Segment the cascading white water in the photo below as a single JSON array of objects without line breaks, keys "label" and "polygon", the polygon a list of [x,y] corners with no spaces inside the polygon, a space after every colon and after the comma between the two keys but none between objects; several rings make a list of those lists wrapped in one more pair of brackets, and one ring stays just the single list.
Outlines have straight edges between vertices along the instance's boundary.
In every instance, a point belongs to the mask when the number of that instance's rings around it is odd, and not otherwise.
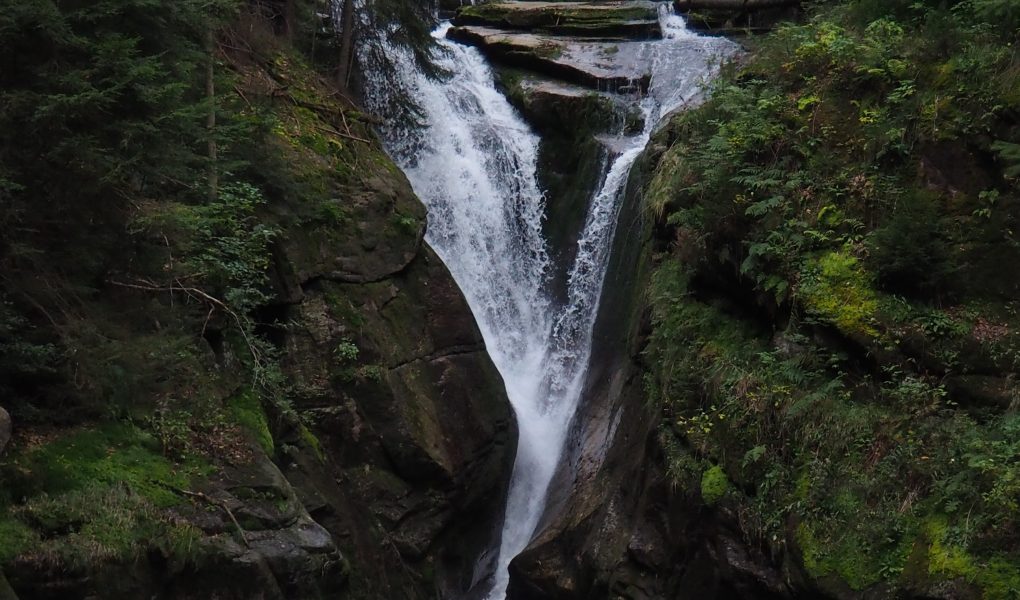
[{"label": "cascading white water", "polygon": [[[544,199],[536,180],[538,140],[495,87],[492,73],[479,51],[445,40],[446,24],[433,33],[443,50],[437,63],[451,75],[441,80],[430,79],[418,69],[409,51],[388,44],[383,50],[396,71],[389,77],[368,77],[366,97],[370,108],[387,119],[382,132],[388,148],[429,210],[428,242],[443,259],[467,299],[482,332],[489,353],[503,377],[516,414],[520,436],[490,600],[505,598],[510,560],[522,551],[534,536],[580,395],[591,352],[592,333],[617,217],[629,171],[662,116],[695,98],[720,58],[736,46],[722,39],[698,37],[688,32],[682,19],[663,7],[659,14],[665,40],[636,43],[652,68],[650,88],[639,104],[646,121],[641,134],[621,139],[619,153],[610,162],[604,181],[593,197],[569,277],[566,303],[553,302],[546,292],[551,269],[542,230]],[[423,112],[413,119],[405,112],[396,114],[394,98],[411,97]]]}]

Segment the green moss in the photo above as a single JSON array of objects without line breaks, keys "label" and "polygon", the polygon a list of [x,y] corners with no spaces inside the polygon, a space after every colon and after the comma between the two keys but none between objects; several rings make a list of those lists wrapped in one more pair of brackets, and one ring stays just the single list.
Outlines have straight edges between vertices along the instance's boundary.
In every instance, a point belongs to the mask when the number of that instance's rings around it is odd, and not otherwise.
[{"label": "green moss", "polygon": [[197,555],[202,533],[189,525],[179,523],[166,512],[125,486],[93,484],[80,489],[52,496],[40,495],[10,510],[9,515],[0,524],[0,565],[20,555],[31,554],[34,559],[63,570],[85,569],[107,561],[126,561],[134,559],[151,549],[159,549],[167,558],[189,560]]},{"label": "green moss", "polygon": [[324,284],[325,298],[326,303],[335,317],[342,321],[344,325],[353,328],[358,328],[364,326],[366,322],[365,316],[350,298],[343,294],[339,287],[334,287],[331,283]]},{"label": "green moss", "polygon": [[235,396],[228,401],[228,406],[233,420],[244,428],[255,437],[255,439],[268,455],[272,456],[275,450],[275,446],[268,419],[260,400],[256,394],[249,390]]},{"label": "green moss", "polygon": [[794,494],[795,498],[803,502],[808,500],[811,490],[812,484],[810,474],[806,473],[802,473],[797,479]]},{"label": "green moss", "polygon": [[154,438],[132,425],[121,423],[107,423],[92,429],[81,430],[54,441],[11,458],[5,471],[14,491],[13,497],[17,498],[33,496],[40,493],[53,494],[80,489],[93,484],[124,485],[158,506],[171,506],[180,502],[180,498],[165,486],[185,487],[192,476],[203,471],[207,466],[197,462],[177,466],[161,455],[159,446]]},{"label": "green moss", "polygon": [[0,515],[0,565],[5,564],[39,542],[39,534],[31,528],[19,521],[6,515]]},{"label": "green moss", "polygon": [[895,548],[896,552],[891,556],[871,546],[850,527],[825,536],[818,535],[814,526],[803,523],[797,527],[796,538],[801,550],[805,567],[812,576],[818,579],[833,575],[837,576],[854,590],[863,590],[881,581],[888,573],[901,571],[906,561],[910,545],[905,543]]},{"label": "green moss", "polygon": [[715,465],[704,471],[702,475],[700,488],[703,501],[709,505],[714,505],[726,495],[731,486],[727,475],[719,465]]},{"label": "green moss", "polygon": [[797,529],[797,540],[802,549],[805,566],[811,575],[818,578],[836,574],[853,589],[862,590],[879,581],[881,576],[878,566],[857,538],[848,534],[834,546],[831,540],[821,540],[815,533],[813,527],[803,524]]},{"label": "green moss", "polygon": [[320,462],[325,462],[325,456],[321,446],[321,442],[308,427],[301,425],[299,431],[300,438],[304,445],[313,450],[313,451]]},{"label": "green moss", "polygon": [[167,510],[186,501],[174,489],[188,489],[191,478],[208,473],[209,465],[193,460],[185,464],[174,464],[159,453],[159,446],[152,437],[130,424],[106,423],[90,429],[76,431],[56,440],[12,455],[3,462],[1,481],[13,502],[0,508],[0,565],[26,553],[46,563],[66,568],[81,568],[107,560],[128,560],[153,547],[160,548],[167,557],[182,557],[198,549],[196,542],[201,533],[171,517]]},{"label": "green moss", "polygon": [[980,566],[975,578],[978,584],[982,588],[985,600],[1017,600],[1020,596],[1020,567],[1014,557],[996,556]]},{"label": "green moss", "polygon": [[930,542],[928,557],[929,573],[950,578],[967,576],[972,573],[973,567],[969,555],[961,548],[947,542],[948,521],[943,518],[933,518],[927,523],[926,533]]},{"label": "green moss", "polygon": [[545,59],[556,60],[562,56],[564,48],[561,44],[549,42],[551,43],[543,43],[534,50],[535,55]]},{"label": "green moss", "polygon": [[847,334],[876,337],[880,334],[873,324],[878,305],[869,276],[857,259],[841,251],[833,251],[823,255],[805,268],[801,288],[801,299],[809,312],[828,321]]},{"label": "green moss", "polygon": [[462,19],[519,27],[536,28],[550,28],[558,30],[605,30],[615,28],[633,21],[654,21],[657,17],[655,10],[646,6],[636,5],[625,5],[602,7],[593,6],[589,7],[544,6],[540,8],[521,9],[498,3],[489,3],[462,7],[457,16]]},{"label": "green moss", "polygon": [[806,523],[801,523],[796,530],[796,540],[801,552],[803,563],[808,572],[814,577],[821,577],[831,572],[831,568],[824,564],[824,553],[818,541],[815,536],[812,528]]},{"label": "green moss", "polygon": [[423,222],[414,216],[395,214],[391,217],[392,226],[400,232],[406,235],[417,236],[421,230]]},{"label": "green moss", "polygon": [[980,561],[961,546],[951,541],[949,522],[945,517],[933,517],[926,522],[925,533],[930,545],[928,549],[928,573],[940,579],[962,578],[980,587],[983,593],[984,600],[1014,600],[1020,597],[1020,565],[1011,557],[996,555]]}]

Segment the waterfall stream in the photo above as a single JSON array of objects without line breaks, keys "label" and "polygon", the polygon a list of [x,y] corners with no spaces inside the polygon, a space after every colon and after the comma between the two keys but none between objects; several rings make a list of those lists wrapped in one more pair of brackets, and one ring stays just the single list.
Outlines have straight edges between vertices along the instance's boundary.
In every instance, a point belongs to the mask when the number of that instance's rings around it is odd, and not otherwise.
[{"label": "waterfall stream", "polygon": [[[366,86],[367,107],[386,119],[381,131],[387,148],[429,210],[427,241],[447,265],[473,311],[490,355],[503,378],[519,424],[519,442],[495,573],[487,599],[505,598],[509,562],[531,542],[542,515],[548,490],[578,404],[591,352],[592,333],[616,222],[629,172],[662,116],[695,100],[722,56],[732,52],[736,45],[719,38],[701,37],[687,31],[683,21],[664,8],[660,12],[664,39],[640,43],[640,55],[651,67],[652,78],[647,95],[630,100],[638,105],[646,123],[639,134],[612,140],[613,153],[603,180],[592,198],[568,280],[566,302],[554,301],[549,293],[551,273],[549,253],[541,231],[546,202],[537,180],[539,139],[495,87],[493,73],[479,50],[445,40],[448,23],[433,32],[442,50],[437,62],[450,76],[432,80],[418,69],[409,51],[395,45],[384,48],[396,72],[387,77],[369,77]],[[413,98],[421,112],[409,111],[394,100],[401,95]]]}]

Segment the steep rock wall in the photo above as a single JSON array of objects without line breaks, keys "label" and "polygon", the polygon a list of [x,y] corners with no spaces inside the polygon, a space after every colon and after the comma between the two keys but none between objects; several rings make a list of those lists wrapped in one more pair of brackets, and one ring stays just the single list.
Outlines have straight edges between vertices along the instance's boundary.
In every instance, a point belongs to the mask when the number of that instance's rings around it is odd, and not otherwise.
[{"label": "steep rock wall", "polygon": [[[246,351],[223,317],[208,316],[195,340],[193,368],[199,380],[222,381],[223,387],[190,389],[190,376],[170,365],[166,374],[183,395],[211,394],[149,414],[149,399],[138,398],[137,426],[90,421],[55,428],[14,414],[14,439],[1,464],[3,480],[25,496],[4,500],[0,517],[0,598],[21,600],[68,598],[408,598],[456,597],[491,567],[481,557],[496,543],[516,444],[516,429],[501,377],[490,360],[468,306],[445,266],[423,242],[426,212],[405,178],[384,153],[365,120],[340,133],[353,109],[335,98],[297,58],[283,53],[270,67],[242,62],[238,92],[247,101],[268,102],[279,124],[265,150],[308,186],[279,186],[258,218],[279,228],[270,273],[273,300],[258,310],[256,332],[276,349],[287,396],[270,402],[250,392],[243,378]],[[126,336],[140,336],[153,321],[171,322],[189,308],[181,301],[115,288],[88,298],[84,309],[98,328],[106,326],[99,315],[128,315]],[[211,418],[227,418],[207,439],[187,442],[198,449],[197,466],[181,462],[143,424],[173,418],[183,437],[206,405]],[[83,541],[77,530],[92,528],[96,516],[169,527],[182,541],[166,544],[142,527],[117,528],[104,539]],[[89,501],[95,484],[100,497],[116,492],[116,499],[100,501],[94,515],[45,514]],[[352,173],[334,153],[350,146],[359,169]],[[99,473],[100,481],[79,483],[67,467]],[[164,355],[154,352],[138,358],[144,368]],[[59,487],[51,486],[52,473],[60,473]],[[68,552],[42,550],[52,543]]]}]

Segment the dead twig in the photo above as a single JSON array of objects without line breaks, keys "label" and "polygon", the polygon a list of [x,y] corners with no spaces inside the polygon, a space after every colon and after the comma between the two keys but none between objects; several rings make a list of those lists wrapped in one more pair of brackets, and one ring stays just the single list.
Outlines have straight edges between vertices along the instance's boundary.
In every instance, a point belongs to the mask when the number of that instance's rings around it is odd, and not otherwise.
[{"label": "dead twig", "polygon": [[232,87],[235,91],[248,107],[249,109],[254,111],[254,108],[252,104],[248,99],[239,86],[236,85]]},{"label": "dead twig", "polygon": [[186,497],[200,500],[222,509],[227,515],[237,530],[242,540],[246,547],[250,547],[245,531],[233,513],[224,501],[215,499],[204,493],[187,490],[175,487],[164,482],[156,481],[154,483],[166,488],[173,492]]},{"label": "dead twig", "polygon": [[371,144],[371,141],[364,138],[359,137],[352,134],[346,134],[335,129],[329,127],[316,125],[316,128],[328,133],[356,141],[362,142],[367,144]]}]

